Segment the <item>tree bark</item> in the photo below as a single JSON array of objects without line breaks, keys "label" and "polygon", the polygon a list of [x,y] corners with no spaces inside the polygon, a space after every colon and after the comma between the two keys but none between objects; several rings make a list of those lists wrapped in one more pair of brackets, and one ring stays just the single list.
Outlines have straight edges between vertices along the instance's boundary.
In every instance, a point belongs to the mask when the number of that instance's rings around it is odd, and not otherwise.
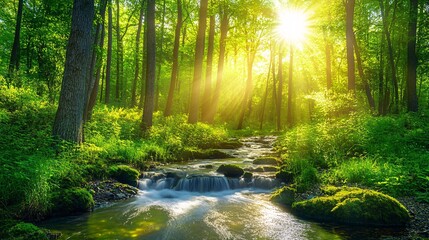
[{"label": "tree bark", "polygon": [[164,116],[166,117],[171,115],[172,111],[174,95],[175,88],[177,84],[178,76],[178,67],[180,40],[180,34],[183,22],[182,5],[182,4],[181,0],[177,0],[177,21],[175,31],[174,45],[173,52],[173,63],[170,81],[170,85],[169,90],[167,101],[166,108],[164,112]]},{"label": "tree bark", "polygon": [[85,87],[86,77],[89,70],[91,51],[91,41],[92,37],[91,32],[94,16],[94,0],[74,0],[72,16],[72,20],[71,31],[67,46],[66,59],[59,103],[53,127],[53,135],[61,139],[78,143],[82,143],[83,131],[83,116],[85,104]]},{"label": "tree bark", "polygon": [[15,77],[15,71],[19,70],[20,58],[20,40],[21,24],[22,20],[23,4],[23,0],[19,0],[18,5],[17,15],[16,18],[15,33],[14,38],[9,65],[8,72],[7,83],[7,85],[9,88],[12,82]]},{"label": "tree bark", "polygon": [[135,56],[134,55],[135,61],[134,66],[135,64],[134,78],[132,84],[131,103],[131,107],[134,107],[137,103],[136,99],[137,85],[139,74],[140,69],[139,68],[140,62],[139,58],[140,48],[140,42],[142,26],[143,19],[144,13],[144,0],[142,0],[141,3],[140,10],[138,27],[136,37]]},{"label": "tree bark", "polygon": [[165,24],[166,6],[166,2],[167,1],[163,0],[162,14],[161,31],[160,44],[159,48],[158,63],[158,68],[157,66],[158,71],[157,76],[155,90],[155,111],[159,110],[160,81],[162,66],[163,62],[164,48],[164,40]]},{"label": "tree bark", "polygon": [[332,67],[331,50],[331,43],[326,40],[325,47],[326,65],[326,71],[327,89],[328,91],[331,90],[333,85],[332,80]]},{"label": "tree bark", "polygon": [[108,38],[107,59],[106,68],[105,89],[105,104],[109,104],[110,102],[110,94],[111,76],[111,72],[112,52],[113,32],[113,26],[112,19],[113,21],[112,12],[112,0],[109,0],[108,5]]},{"label": "tree bark", "polygon": [[251,104],[251,100],[253,84],[253,65],[256,52],[256,50],[252,51],[254,50],[249,46],[247,46],[247,76],[245,93],[242,104],[242,108],[240,113],[239,120],[237,128],[239,130],[243,128],[244,118],[246,112],[246,108],[250,108]]},{"label": "tree bark", "polygon": [[147,3],[147,58],[146,86],[144,107],[141,128],[144,133],[146,131],[152,127],[153,114],[154,108],[154,97],[156,74],[156,42],[155,19],[155,0],[148,0]]},{"label": "tree bark", "polygon": [[346,41],[347,53],[348,75],[348,88],[351,92],[355,90],[355,64],[354,60],[353,39],[353,28],[354,14],[355,0],[346,0]]},{"label": "tree bark", "polygon": [[273,63],[274,54],[273,53],[273,44],[271,39],[270,44],[270,59],[268,67],[268,71],[267,75],[265,91],[262,102],[260,120],[260,125],[259,127],[261,131],[263,127],[263,125],[265,114],[266,104],[268,96],[269,84],[270,77],[271,73],[271,66]]},{"label": "tree bark", "polygon": [[121,43],[120,24],[120,9],[119,0],[116,0],[116,44],[117,42],[116,49],[116,76],[115,97],[116,101],[120,101],[120,94],[122,81],[121,76],[120,66],[121,62]]},{"label": "tree bark", "polygon": [[417,61],[416,48],[417,22],[418,4],[418,0],[410,0],[409,20],[408,27],[408,33],[407,56],[407,107],[408,111],[413,112],[418,112],[418,103],[416,83],[417,83],[417,73],[416,75],[418,59]]},{"label": "tree bark", "polygon": [[194,70],[192,88],[191,98],[190,102],[188,122],[191,123],[195,123],[198,121],[200,96],[202,74],[204,53],[205,37],[207,12],[208,4],[208,0],[201,0],[200,2],[199,17],[197,38],[196,42],[195,55]]},{"label": "tree bark", "polygon": [[210,19],[209,29],[208,44],[207,58],[206,73],[205,84],[204,95],[202,103],[202,121],[207,122],[209,122],[210,118],[209,119],[211,104],[211,90],[212,80],[211,82],[212,77],[213,57],[214,47],[215,25],[215,16],[211,14]]},{"label": "tree bark", "polygon": [[222,16],[220,25],[219,56],[217,74],[216,84],[212,99],[208,121],[209,123],[213,123],[215,115],[217,111],[221,91],[221,87],[223,78],[223,73],[225,58],[226,47],[226,43],[229,25],[229,19],[227,10],[226,6],[222,6],[221,13]]}]

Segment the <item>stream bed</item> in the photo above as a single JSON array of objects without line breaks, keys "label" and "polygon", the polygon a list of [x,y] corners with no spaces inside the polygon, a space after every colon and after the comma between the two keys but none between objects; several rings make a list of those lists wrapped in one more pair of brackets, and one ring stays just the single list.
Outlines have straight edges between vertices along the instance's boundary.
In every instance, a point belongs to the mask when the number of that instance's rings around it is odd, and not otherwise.
[{"label": "stream bed", "polygon": [[227,163],[236,164],[248,170],[254,170],[265,166],[254,166],[253,161],[256,157],[273,155],[272,145],[276,137],[254,137],[242,139],[244,146],[238,149],[221,150],[235,157],[228,159],[195,160],[186,163],[166,165],[153,172],[147,173],[139,182],[140,191],[138,195],[127,200],[114,203],[106,207],[99,208],[90,213],[83,215],[52,219],[42,224],[45,228],[61,231],[62,235],[61,239],[247,239],[325,239],[329,240],[342,239],[391,239],[402,235],[402,229],[351,227],[316,223],[298,218],[282,207],[269,201],[269,195],[273,188],[280,185],[273,177],[274,173],[269,171],[255,172],[252,182],[241,179],[228,179],[216,173],[217,166]]}]

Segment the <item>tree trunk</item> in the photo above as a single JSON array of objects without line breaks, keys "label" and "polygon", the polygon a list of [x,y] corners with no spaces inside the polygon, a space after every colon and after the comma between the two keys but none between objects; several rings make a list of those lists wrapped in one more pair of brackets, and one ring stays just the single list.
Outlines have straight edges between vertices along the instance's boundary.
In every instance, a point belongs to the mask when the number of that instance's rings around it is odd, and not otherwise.
[{"label": "tree trunk", "polygon": [[375,110],[375,102],[373,96],[372,97],[370,86],[367,79],[364,74],[362,61],[358,45],[357,46],[357,41],[355,36],[353,32],[353,43],[357,61],[359,75],[363,83],[364,89],[367,97],[368,103],[371,109],[371,110]]},{"label": "tree trunk", "polygon": [[200,96],[202,74],[204,53],[206,24],[208,0],[201,0],[200,2],[199,17],[197,38],[195,52],[194,72],[193,77],[192,91],[189,112],[188,123],[195,123],[198,121]]},{"label": "tree trunk", "polygon": [[268,96],[269,84],[270,77],[271,73],[271,66],[273,63],[274,54],[273,53],[273,44],[271,39],[270,44],[270,59],[269,63],[267,76],[266,83],[265,91],[262,102],[260,120],[260,125],[259,127],[261,131],[263,127],[263,125],[265,113],[266,104]]},{"label": "tree trunk", "polygon": [[283,86],[283,60],[282,62],[283,52],[282,45],[281,43],[279,47],[278,72],[277,76],[279,84],[277,90],[279,91],[275,94],[277,95],[276,99],[277,101],[275,105],[276,105],[276,117],[277,115],[276,121],[277,127],[277,131],[280,131],[281,129],[281,108],[282,104]]},{"label": "tree trunk", "polygon": [[140,10],[138,27],[136,37],[135,56],[134,55],[135,61],[134,66],[135,64],[134,78],[132,84],[131,103],[131,107],[135,106],[137,102],[136,100],[137,84],[138,79],[139,75],[139,68],[140,62],[139,58],[140,48],[140,42],[142,26],[143,19],[144,13],[144,0],[142,0]]},{"label": "tree trunk", "polygon": [[354,92],[355,88],[355,64],[354,60],[353,39],[353,26],[354,14],[355,0],[346,0],[346,41],[347,53],[348,75],[348,89]]},{"label": "tree trunk", "polygon": [[148,0],[147,5],[147,59],[146,86],[144,108],[141,127],[143,132],[151,128],[152,124],[153,115],[154,107],[154,97],[156,73],[156,43],[155,20],[155,0]]},{"label": "tree trunk", "polygon": [[213,124],[215,115],[217,111],[221,91],[221,87],[223,78],[223,73],[225,58],[226,46],[226,42],[229,25],[229,19],[227,10],[225,5],[220,12],[222,16],[220,25],[219,56],[217,74],[216,84],[215,89],[213,95],[208,122]]},{"label": "tree trunk", "polygon": [[162,66],[163,62],[164,48],[164,42],[165,22],[166,6],[166,2],[167,1],[163,0],[162,14],[161,31],[160,43],[158,59],[158,71],[157,75],[155,91],[156,91],[155,96],[155,110],[156,112],[159,108],[159,103],[160,81]]},{"label": "tree trunk", "polygon": [[116,27],[116,44],[117,42],[116,49],[116,76],[115,97],[116,101],[120,100],[121,80],[121,74],[120,69],[121,59],[120,55],[121,49],[121,43],[120,24],[120,9],[119,0],[116,0]]},{"label": "tree trunk", "polygon": [[11,54],[8,71],[9,76],[5,79],[7,79],[7,85],[9,88],[12,82],[15,77],[15,71],[19,70],[20,56],[20,40],[21,24],[22,20],[23,4],[23,0],[19,0],[18,5],[18,7],[16,19],[15,32],[13,44]]},{"label": "tree trunk", "polygon": [[418,112],[418,102],[416,85],[417,81],[416,71],[417,69],[417,64],[416,45],[417,23],[418,4],[418,0],[410,0],[410,9],[409,16],[408,33],[407,56],[407,107],[408,111],[414,112]]},{"label": "tree trunk", "polygon": [[293,82],[293,60],[294,50],[291,44],[290,49],[289,75],[288,84],[288,101],[287,118],[287,122],[289,127],[293,127],[294,125],[294,97],[293,90],[294,92]]},{"label": "tree trunk", "polygon": [[[88,76],[88,81],[86,87],[86,104],[84,116],[84,120],[85,122],[91,119],[92,112],[94,105],[95,107],[96,98],[98,90],[98,86],[100,77],[101,65],[102,55],[104,43],[104,25],[105,15],[107,0],[102,0],[100,7],[99,12],[101,19],[97,24],[92,53],[91,63],[90,70]],[[94,75],[95,69],[97,69],[96,73]]]},{"label": "tree trunk", "polygon": [[399,111],[399,91],[398,82],[394,57],[393,48],[391,40],[391,37],[388,24],[387,21],[387,15],[384,8],[383,0],[380,0],[380,4],[382,20],[383,24],[383,30],[387,41],[388,55],[390,70],[391,70],[394,96],[393,103],[394,104],[393,109],[393,113],[398,113]]},{"label": "tree trunk", "polygon": [[253,65],[256,52],[252,51],[252,50],[248,45],[247,49],[248,53],[247,54],[247,77],[245,93],[242,104],[242,107],[237,128],[239,130],[243,128],[244,118],[246,112],[246,108],[250,108],[251,102],[251,94],[253,86]]},{"label": "tree trunk", "polygon": [[[147,73],[147,48],[148,50],[147,43],[147,33],[148,19],[146,16],[144,19],[144,26],[143,45],[142,64],[142,79],[140,91],[139,108],[143,108],[144,104],[144,99],[146,89]],[[145,15],[148,16],[148,10],[146,6],[146,11]]]},{"label": "tree trunk", "polygon": [[57,112],[55,118],[53,129],[53,135],[61,139],[78,143],[82,143],[83,131],[83,116],[85,104],[85,83],[87,74],[89,70],[91,55],[91,41],[92,37],[91,32],[94,16],[94,0],[74,0],[72,16],[72,20],[71,31],[67,47],[66,55],[66,59],[59,103]]},{"label": "tree trunk", "polygon": [[211,90],[212,80],[211,82],[212,77],[213,57],[214,47],[215,25],[215,16],[211,14],[210,19],[209,30],[208,43],[207,60],[206,71],[205,86],[204,95],[202,103],[202,121],[207,122],[209,122],[210,118],[209,119],[211,104]]},{"label": "tree trunk", "polygon": [[332,89],[332,84],[333,86],[332,79],[332,67],[331,50],[331,43],[327,41],[325,45],[326,66],[326,71],[327,89],[328,91]]},{"label": "tree trunk", "polygon": [[177,10],[178,8],[177,17],[177,21],[175,31],[174,45],[173,52],[173,63],[170,81],[170,85],[169,90],[166,107],[164,114],[165,117],[170,116],[172,112],[173,103],[175,87],[176,87],[178,78],[178,66],[179,54],[180,38],[180,34],[183,22],[182,5],[182,4],[181,0],[177,0]]},{"label": "tree trunk", "polygon": [[112,52],[113,32],[112,13],[112,0],[109,0],[108,7],[108,38],[107,59],[106,68],[105,89],[105,103],[108,104],[110,103],[110,94],[111,76],[111,72]]}]

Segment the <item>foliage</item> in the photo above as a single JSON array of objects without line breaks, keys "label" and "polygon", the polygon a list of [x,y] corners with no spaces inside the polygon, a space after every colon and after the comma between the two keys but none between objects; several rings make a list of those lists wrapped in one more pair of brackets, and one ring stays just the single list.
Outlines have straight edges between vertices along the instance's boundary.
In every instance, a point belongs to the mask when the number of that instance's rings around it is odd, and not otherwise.
[{"label": "foliage", "polygon": [[44,232],[36,226],[30,223],[28,223],[20,222],[8,230],[8,239],[21,240],[47,240],[49,239],[45,232]]},{"label": "foliage", "polygon": [[292,204],[292,209],[302,216],[323,221],[332,221],[342,223],[370,225],[394,226],[406,224],[410,219],[410,215],[404,206],[395,199],[386,195],[372,190],[368,190],[357,188],[338,188],[330,187],[325,196],[316,197],[309,200],[296,202]]}]

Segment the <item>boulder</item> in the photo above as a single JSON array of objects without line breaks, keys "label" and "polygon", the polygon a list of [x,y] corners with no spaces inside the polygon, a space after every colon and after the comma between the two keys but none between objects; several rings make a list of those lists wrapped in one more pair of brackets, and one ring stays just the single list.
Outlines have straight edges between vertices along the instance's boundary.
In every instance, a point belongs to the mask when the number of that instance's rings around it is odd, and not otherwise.
[{"label": "boulder", "polygon": [[29,223],[20,222],[8,230],[7,233],[8,234],[10,238],[7,239],[26,240],[48,240],[49,238],[47,234],[39,228],[33,224]]},{"label": "boulder", "polygon": [[134,187],[137,187],[139,174],[139,171],[133,168],[126,165],[118,165],[110,167],[109,172],[109,176],[114,179],[122,183],[130,185]]},{"label": "boulder", "polygon": [[88,212],[92,210],[94,206],[94,200],[92,195],[87,189],[81,188],[69,188],[71,189],[66,189],[59,192],[54,195],[53,200],[54,205],[53,210],[54,215],[67,215],[79,213]]},{"label": "boulder", "polygon": [[218,173],[220,173],[224,174],[225,177],[237,178],[241,177],[244,173],[244,170],[240,167],[235,165],[229,164],[221,164],[217,170]]},{"label": "boulder", "polygon": [[340,188],[334,187],[328,187],[324,189],[326,195],[315,197],[309,200],[296,202],[292,204],[292,209],[300,216],[326,222],[327,221],[339,223],[378,226],[400,226],[404,225],[410,220],[410,216],[406,208],[394,198],[379,192],[371,190],[347,187]]},{"label": "boulder", "polygon": [[253,161],[253,164],[260,165],[278,165],[279,163],[278,159],[274,157],[260,157],[262,158],[258,158]]},{"label": "boulder", "polygon": [[271,195],[270,200],[283,204],[287,206],[292,206],[292,205],[295,201],[296,189],[293,188],[288,186],[285,186],[277,190]]}]

